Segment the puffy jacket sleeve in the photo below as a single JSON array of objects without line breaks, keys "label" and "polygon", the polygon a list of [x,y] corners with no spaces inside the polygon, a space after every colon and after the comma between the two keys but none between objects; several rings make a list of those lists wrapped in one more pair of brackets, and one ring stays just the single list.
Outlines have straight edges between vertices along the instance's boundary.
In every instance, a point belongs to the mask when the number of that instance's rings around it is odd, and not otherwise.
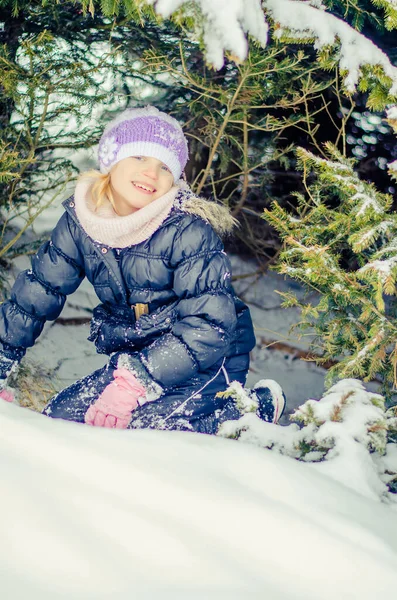
[{"label": "puffy jacket sleeve", "polygon": [[146,348],[141,351],[141,359],[149,372],[155,380],[165,387],[171,387],[191,378],[197,371],[207,369],[225,355],[234,336],[237,321],[233,290],[231,286],[231,268],[221,241],[210,225],[199,217],[189,215],[188,222],[175,237],[173,246],[172,257],[174,272],[173,288],[179,300],[177,307],[178,318],[170,332],[165,334]]},{"label": "puffy jacket sleeve", "polygon": [[83,257],[76,243],[77,227],[65,212],[52,233],[50,240],[42,245],[37,254],[32,258],[32,268],[19,274],[11,291],[11,299],[0,306],[0,350],[10,358],[20,360],[28,347],[32,346],[42,330],[46,320],[54,320],[59,316],[65,303],[66,295],[75,291],[85,276]]}]

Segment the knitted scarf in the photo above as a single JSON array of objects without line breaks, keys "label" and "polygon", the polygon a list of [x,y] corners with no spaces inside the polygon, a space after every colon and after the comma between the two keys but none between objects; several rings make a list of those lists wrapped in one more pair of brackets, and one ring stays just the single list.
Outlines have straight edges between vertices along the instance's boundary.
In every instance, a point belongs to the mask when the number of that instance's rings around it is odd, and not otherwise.
[{"label": "knitted scarf", "polygon": [[87,179],[77,182],[74,198],[77,217],[86,233],[94,240],[111,247],[122,248],[138,244],[147,239],[154,233],[169,214],[173,205],[179,186],[173,186],[170,191],[146,206],[127,216],[118,216],[108,200],[97,209],[91,197],[90,190],[93,180]]}]

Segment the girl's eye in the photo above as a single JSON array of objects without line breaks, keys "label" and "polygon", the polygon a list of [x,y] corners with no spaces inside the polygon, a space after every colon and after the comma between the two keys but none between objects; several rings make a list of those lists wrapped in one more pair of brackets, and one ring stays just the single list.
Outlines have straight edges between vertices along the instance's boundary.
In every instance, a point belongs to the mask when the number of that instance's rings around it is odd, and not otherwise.
[{"label": "girl's eye", "polygon": [[142,156],[135,156],[134,158],[137,160],[143,161],[144,159],[144,157]]},{"label": "girl's eye", "polygon": [[166,170],[165,171],[170,173],[171,172],[169,168],[165,165],[162,165],[162,170]]}]

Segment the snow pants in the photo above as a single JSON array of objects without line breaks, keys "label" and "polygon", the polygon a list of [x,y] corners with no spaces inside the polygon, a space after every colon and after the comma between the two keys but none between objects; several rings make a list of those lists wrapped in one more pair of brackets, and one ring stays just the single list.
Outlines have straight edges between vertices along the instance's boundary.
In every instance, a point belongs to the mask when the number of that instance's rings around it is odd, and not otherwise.
[{"label": "snow pants", "polygon": [[[216,394],[226,389],[231,381],[238,381],[244,386],[249,366],[249,354],[244,354],[221,360],[205,372],[201,372],[181,385],[167,389],[159,399],[145,404],[134,411],[128,429],[150,429],[194,431],[199,433],[216,434],[220,424],[227,420],[239,419],[241,415],[232,399],[217,398]],[[104,367],[79,380],[53,397],[43,411],[46,416],[82,423],[89,406],[95,402],[108,384],[111,383],[120,353],[114,353]]]}]

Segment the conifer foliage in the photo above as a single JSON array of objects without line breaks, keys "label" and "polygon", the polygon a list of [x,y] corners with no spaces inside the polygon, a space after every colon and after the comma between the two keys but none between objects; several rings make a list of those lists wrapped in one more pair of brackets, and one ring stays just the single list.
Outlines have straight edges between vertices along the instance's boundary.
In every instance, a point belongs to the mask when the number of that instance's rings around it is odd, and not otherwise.
[{"label": "conifer foliage", "polygon": [[[36,216],[64,191],[65,185],[78,172],[67,153],[93,145],[98,138],[100,127],[89,122],[96,106],[105,107],[109,99],[105,86],[106,75],[103,65],[114,62],[111,50],[104,52],[99,60],[96,52],[100,39],[106,38],[109,34],[91,32],[91,45],[82,44],[84,21],[72,6],[64,8],[54,3],[44,9],[40,2],[29,3],[21,2],[11,11],[10,3],[3,0],[0,4],[0,20],[3,26],[0,35],[0,66],[1,73],[0,104],[1,111],[0,120],[0,259],[10,258],[27,250],[20,242],[23,233],[33,222]],[[16,219],[19,226],[14,227]]]},{"label": "conifer foliage", "polygon": [[[243,415],[240,419],[224,422],[219,429],[218,436],[235,439],[274,451],[299,461],[315,463],[319,463],[317,470],[335,474],[344,483],[358,491],[371,494],[385,502],[394,502],[397,489],[397,450],[396,446],[397,424],[397,416],[396,407],[386,410],[384,399],[381,395],[368,391],[359,380],[345,379],[335,384],[318,400],[310,399],[296,409],[290,417],[294,423],[284,427],[279,427],[261,420],[255,413],[257,406],[252,406],[254,400],[239,383],[234,382],[223,395],[235,401]],[[333,470],[327,471],[327,464]]]},{"label": "conifer foliage", "polygon": [[300,306],[302,313],[301,331],[315,331],[312,347],[322,352],[319,363],[336,362],[328,372],[328,384],[336,378],[357,377],[366,380],[381,379],[385,395],[389,398],[397,389],[397,327],[396,304],[397,252],[397,214],[392,209],[392,195],[380,193],[373,184],[360,180],[354,169],[354,161],[341,155],[332,145],[327,144],[328,160],[303,149],[298,149],[298,165],[303,174],[307,194],[297,194],[298,208],[293,214],[275,202],[271,210],[265,210],[265,216],[279,232],[285,243],[278,267],[280,272],[295,278],[319,294],[318,302],[300,302],[291,294],[284,295],[284,306]]},{"label": "conifer foliage", "polygon": [[[0,258],[10,258],[24,249],[17,246],[23,230],[12,232],[13,219],[23,217],[27,226],[77,171],[68,158],[73,150],[93,146],[110,111],[143,102],[136,86],[140,81],[146,100],[180,118],[191,138],[190,180],[195,190],[227,204],[243,224],[240,235],[245,246],[261,260],[272,260],[280,243],[259,218],[263,206],[267,206],[276,186],[279,198],[290,199],[290,188],[298,185],[291,150],[296,142],[315,150],[325,136],[341,148],[355,104],[351,94],[360,87],[372,108],[383,109],[386,102],[392,102],[397,86],[397,71],[384,53],[357,30],[372,20],[383,30],[395,27],[395,8],[384,0],[375,9],[369,0],[359,4],[329,1],[324,11],[306,2],[237,0],[226,11],[222,1],[140,0],[72,0],[60,3],[55,0],[0,0],[0,57],[1,77],[0,192],[1,221]],[[349,24],[331,12],[346,14]]]}]

